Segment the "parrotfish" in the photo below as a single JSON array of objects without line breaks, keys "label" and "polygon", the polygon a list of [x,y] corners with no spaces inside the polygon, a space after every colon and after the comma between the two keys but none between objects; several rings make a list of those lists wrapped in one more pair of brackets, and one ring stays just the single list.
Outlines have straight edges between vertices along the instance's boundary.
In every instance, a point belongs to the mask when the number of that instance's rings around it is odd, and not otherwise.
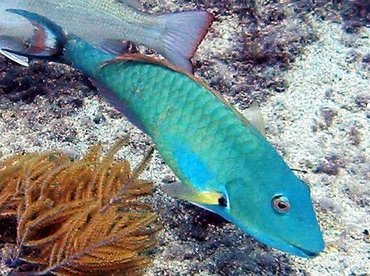
[{"label": "parrotfish", "polygon": [[[62,30],[46,19],[35,14],[20,10],[9,10],[28,18],[35,26],[42,26],[50,42],[54,40],[55,52],[49,59],[69,64],[79,69],[97,82],[104,88],[107,97],[129,118],[152,138],[159,153],[181,181],[164,189],[172,194],[218,214],[261,242],[271,247],[303,257],[314,257],[324,249],[324,242],[312,203],[309,187],[295,175],[260,131],[253,125],[216,92],[199,79],[168,63],[136,54],[128,54],[118,57],[104,52],[74,35],[66,35]],[[32,51],[28,51],[25,55],[32,56]]]},{"label": "parrotfish", "polygon": [[159,15],[148,14],[140,11],[140,3],[136,0],[40,0],[0,0],[0,12],[13,8],[33,12],[46,17],[62,27],[65,32],[72,33],[108,52],[119,53],[126,50],[122,40],[143,44],[158,51],[173,64],[188,71],[192,71],[192,65],[189,60],[193,55],[197,47],[207,32],[213,20],[213,15],[205,11],[189,11]]}]

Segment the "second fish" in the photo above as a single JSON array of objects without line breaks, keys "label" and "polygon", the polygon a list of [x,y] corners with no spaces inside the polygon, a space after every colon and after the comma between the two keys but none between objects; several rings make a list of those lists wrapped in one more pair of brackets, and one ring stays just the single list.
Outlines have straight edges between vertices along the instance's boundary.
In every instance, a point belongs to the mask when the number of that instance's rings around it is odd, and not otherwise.
[{"label": "second fish", "polygon": [[75,34],[106,51],[117,54],[121,53],[123,49],[123,40],[143,44],[158,51],[174,65],[182,68],[188,71],[192,71],[192,65],[189,59],[192,57],[197,47],[207,32],[213,20],[213,15],[205,11],[189,11],[159,15],[148,14],[140,11],[140,3],[136,0],[67,0],[63,1],[49,0],[0,0],[0,10],[13,9],[20,9],[37,13],[60,25],[66,32]]}]

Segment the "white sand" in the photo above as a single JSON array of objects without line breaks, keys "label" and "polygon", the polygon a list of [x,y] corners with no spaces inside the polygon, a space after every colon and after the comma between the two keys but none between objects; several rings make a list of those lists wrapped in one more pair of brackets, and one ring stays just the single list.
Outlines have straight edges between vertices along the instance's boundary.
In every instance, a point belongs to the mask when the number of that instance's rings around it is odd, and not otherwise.
[{"label": "white sand", "polygon": [[[326,246],[325,252],[315,259],[307,261],[294,260],[297,267],[304,267],[313,275],[370,275],[370,240],[364,241],[365,236],[362,232],[370,229],[370,118],[370,103],[361,108],[356,103],[356,97],[365,95],[370,96],[370,75],[360,60],[350,63],[346,59],[352,50],[362,55],[370,53],[370,30],[365,28],[354,42],[352,47],[347,47],[343,44],[350,41],[354,38],[344,33],[339,25],[335,24],[313,22],[320,40],[304,49],[304,53],[292,66],[285,76],[290,86],[286,93],[278,94],[267,101],[263,107],[269,140],[283,150],[285,159],[292,167],[309,171],[301,176],[310,184],[324,235]],[[337,175],[316,174],[312,172],[311,166],[315,167],[322,160],[331,155],[337,156],[342,164]],[[323,121],[322,110],[328,108],[334,110],[336,114],[330,127],[314,132],[313,128]],[[356,129],[360,138],[360,145],[353,145],[351,138],[351,129]],[[364,208],[359,205],[360,200],[368,202]],[[327,97],[328,90],[331,96]]]}]

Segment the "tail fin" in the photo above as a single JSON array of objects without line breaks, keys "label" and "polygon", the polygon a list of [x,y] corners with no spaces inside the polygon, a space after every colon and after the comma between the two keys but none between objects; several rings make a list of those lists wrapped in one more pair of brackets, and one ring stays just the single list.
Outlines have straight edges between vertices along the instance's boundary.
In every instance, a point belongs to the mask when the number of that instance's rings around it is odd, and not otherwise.
[{"label": "tail fin", "polygon": [[213,21],[214,17],[213,15],[205,11],[189,11],[177,13],[167,14],[159,16],[165,27],[166,32],[162,39],[162,43],[160,46],[159,52],[169,60],[172,64],[189,72],[192,72],[192,64],[190,59],[194,54],[198,46],[206,34]]},{"label": "tail fin", "polygon": [[61,55],[62,55],[64,46],[66,39],[65,35],[61,27],[55,24],[47,18],[34,13],[23,10],[17,9],[7,9],[8,12],[14,13],[22,16],[29,20],[34,27],[34,33],[33,37],[29,40],[25,42],[22,50],[17,50],[5,48],[1,49],[4,51],[18,56],[32,57],[52,59]]}]

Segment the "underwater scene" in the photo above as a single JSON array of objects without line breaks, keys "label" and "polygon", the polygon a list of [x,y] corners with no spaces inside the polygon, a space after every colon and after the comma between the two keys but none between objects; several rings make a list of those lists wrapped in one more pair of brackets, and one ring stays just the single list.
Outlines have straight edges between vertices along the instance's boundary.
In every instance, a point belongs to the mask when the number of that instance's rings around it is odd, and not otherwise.
[{"label": "underwater scene", "polygon": [[313,1],[305,0],[119,0],[0,0],[0,275],[321,275],[370,276],[370,2],[362,0]]}]

